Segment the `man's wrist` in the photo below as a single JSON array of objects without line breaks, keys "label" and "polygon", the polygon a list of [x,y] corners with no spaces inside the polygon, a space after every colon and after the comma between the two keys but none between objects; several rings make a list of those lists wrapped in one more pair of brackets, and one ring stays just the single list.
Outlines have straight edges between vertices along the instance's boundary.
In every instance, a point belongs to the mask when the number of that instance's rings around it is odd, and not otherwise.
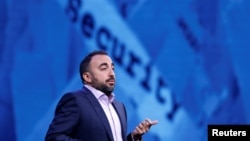
[{"label": "man's wrist", "polygon": [[132,135],[131,133],[132,139],[134,141],[142,141],[142,136],[140,135]]}]

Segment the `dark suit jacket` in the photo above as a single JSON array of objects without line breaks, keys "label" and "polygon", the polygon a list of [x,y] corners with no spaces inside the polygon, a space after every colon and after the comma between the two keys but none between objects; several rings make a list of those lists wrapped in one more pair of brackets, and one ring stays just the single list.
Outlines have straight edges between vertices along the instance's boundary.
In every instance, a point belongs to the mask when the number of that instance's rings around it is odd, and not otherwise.
[{"label": "dark suit jacket", "polygon": [[[83,87],[83,89],[77,91],[64,94],[60,100],[56,108],[54,118],[51,123],[47,132],[45,139],[47,141],[113,141],[112,132],[107,118],[104,111],[99,103],[93,94],[87,88]],[[120,102],[114,100],[113,105],[120,119],[121,123],[122,131],[122,135],[123,141],[132,141],[131,134],[126,137],[127,127],[127,118],[125,106]]]}]

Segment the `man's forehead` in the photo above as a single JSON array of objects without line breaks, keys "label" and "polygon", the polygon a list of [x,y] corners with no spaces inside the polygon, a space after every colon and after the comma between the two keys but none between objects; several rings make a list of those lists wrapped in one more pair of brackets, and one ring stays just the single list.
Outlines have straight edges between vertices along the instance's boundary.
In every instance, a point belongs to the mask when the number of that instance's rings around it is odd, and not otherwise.
[{"label": "man's forehead", "polygon": [[92,57],[91,62],[92,63],[98,63],[96,64],[107,63],[112,64],[112,61],[110,57],[106,55],[96,55]]}]

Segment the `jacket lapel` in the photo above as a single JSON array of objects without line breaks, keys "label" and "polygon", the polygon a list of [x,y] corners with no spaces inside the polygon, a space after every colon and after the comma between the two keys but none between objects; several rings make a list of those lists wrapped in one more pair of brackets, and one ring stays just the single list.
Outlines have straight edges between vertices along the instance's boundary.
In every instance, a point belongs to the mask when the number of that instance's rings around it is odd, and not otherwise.
[{"label": "jacket lapel", "polygon": [[107,132],[107,133],[112,141],[114,140],[112,134],[111,128],[109,124],[109,122],[104,111],[98,101],[91,92],[91,90],[90,92],[87,88],[83,87],[82,91],[86,94],[86,96],[89,100],[91,104],[94,108],[96,113],[101,121]]},{"label": "jacket lapel", "polygon": [[123,140],[126,140],[127,124],[126,117],[126,112],[123,105],[120,103],[114,100],[113,103],[113,105],[117,113],[121,123],[122,130],[122,134]]}]

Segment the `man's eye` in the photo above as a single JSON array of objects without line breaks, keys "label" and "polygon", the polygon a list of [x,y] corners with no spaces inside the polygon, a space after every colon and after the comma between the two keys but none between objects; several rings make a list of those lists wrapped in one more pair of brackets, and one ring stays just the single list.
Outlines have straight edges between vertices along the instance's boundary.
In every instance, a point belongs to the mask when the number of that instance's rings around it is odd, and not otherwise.
[{"label": "man's eye", "polygon": [[101,70],[106,70],[107,68],[106,67],[102,67]]}]

